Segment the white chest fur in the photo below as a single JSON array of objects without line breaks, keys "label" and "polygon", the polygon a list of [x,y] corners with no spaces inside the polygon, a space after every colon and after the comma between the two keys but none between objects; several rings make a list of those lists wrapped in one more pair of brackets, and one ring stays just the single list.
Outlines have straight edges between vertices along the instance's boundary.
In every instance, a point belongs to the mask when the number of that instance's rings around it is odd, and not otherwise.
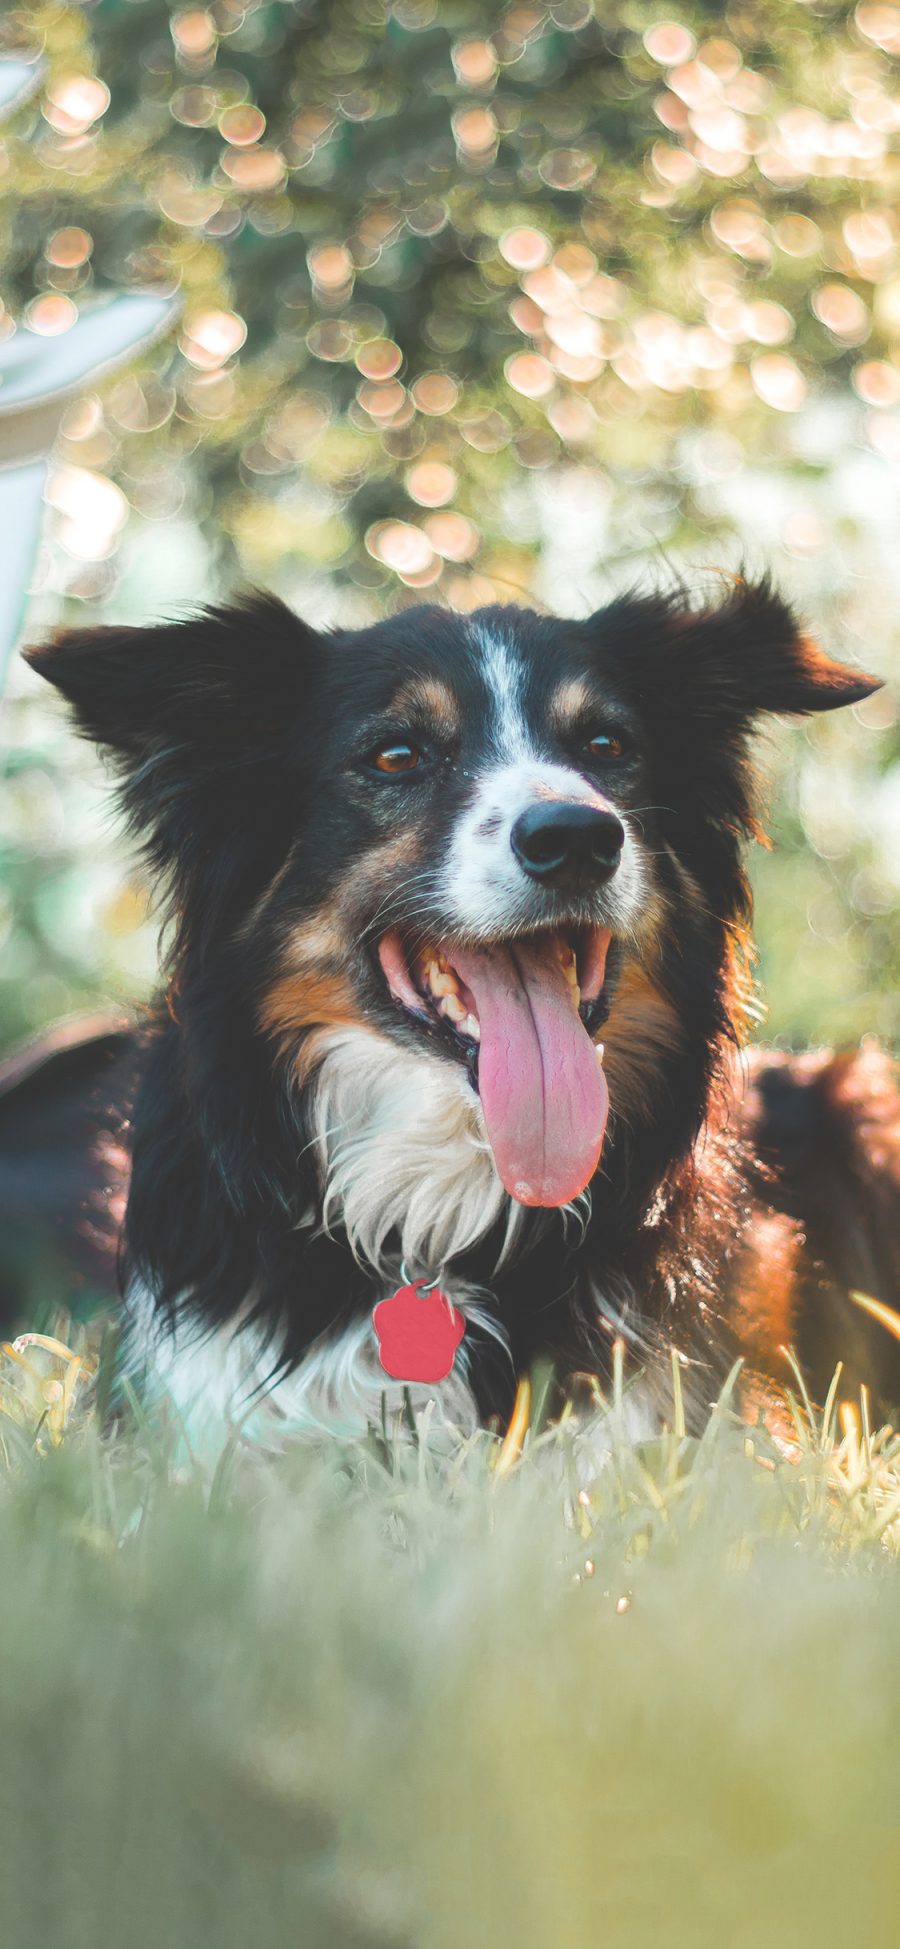
[{"label": "white chest fur", "polygon": [[[372,1033],[350,1029],[330,1036],[316,1077],[312,1134],[323,1192],[323,1228],[343,1230],[355,1257],[372,1275],[372,1306],[399,1284],[397,1241],[409,1276],[436,1276],[498,1222],[507,1220],[498,1265],[512,1252],[525,1214],[509,1200],[496,1174],[476,1098],[461,1074],[435,1057],[412,1055]],[[126,1303],[128,1366],[148,1400],[168,1397],[183,1429],[186,1444],[198,1460],[212,1459],[232,1432],[274,1449],[303,1434],[357,1435],[403,1407],[404,1388],[383,1373],[369,1313],[339,1334],[317,1339],[298,1369],[277,1377],[278,1349],[254,1327],[239,1320],[209,1335],[188,1319],[172,1330],[158,1326],[151,1294],[135,1286]],[[477,1426],[477,1408],[467,1379],[468,1353],[464,1338],[449,1380],[435,1386],[413,1385],[409,1393],[417,1415],[432,1401],[431,1421],[468,1431]],[[455,1306],[506,1346],[505,1336],[488,1307],[489,1294],[447,1278],[442,1281]],[[299,1291],[295,1302],[302,1312],[305,1295]]]}]

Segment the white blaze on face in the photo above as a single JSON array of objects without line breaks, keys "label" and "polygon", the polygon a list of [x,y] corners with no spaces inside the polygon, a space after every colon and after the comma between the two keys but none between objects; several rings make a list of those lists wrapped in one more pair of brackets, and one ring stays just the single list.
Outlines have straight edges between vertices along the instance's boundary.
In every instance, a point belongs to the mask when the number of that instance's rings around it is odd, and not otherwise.
[{"label": "white blaze on face", "polygon": [[443,876],[442,902],[452,923],[471,936],[490,940],[523,926],[540,924],[539,895],[515,856],[511,842],[512,828],[523,812],[542,800],[582,804],[615,811],[625,827],[625,841],[616,874],[603,891],[598,916],[614,928],[627,930],[637,917],[643,881],[638,851],[621,808],[613,807],[592,781],[573,766],[555,762],[543,752],[527,721],[524,705],[525,666],[512,641],[495,636],[479,625],[471,626],[479,649],[486,687],[491,698],[490,755],[480,773],[473,777],[471,798],[453,833]]},{"label": "white blaze on face", "polygon": [[480,651],[485,686],[493,702],[491,737],[498,761],[513,764],[534,755],[534,748],[524,711],[524,692],[525,669],[513,643],[493,635],[482,627],[473,624],[472,633]]}]

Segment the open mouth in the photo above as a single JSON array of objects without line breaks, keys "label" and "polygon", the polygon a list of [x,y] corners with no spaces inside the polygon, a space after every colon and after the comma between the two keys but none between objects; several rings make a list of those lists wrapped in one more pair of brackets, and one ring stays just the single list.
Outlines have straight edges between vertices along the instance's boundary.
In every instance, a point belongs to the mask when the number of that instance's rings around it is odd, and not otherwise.
[{"label": "open mouth", "polygon": [[599,1020],[610,933],[604,928],[558,929],[472,947],[443,943],[410,951],[396,929],[381,937],[378,959],[393,999],[465,1061],[479,1093],[496,1168],[507,1191],[523,1205],[557,1206],[568,1202],[584,1189],[598,1165],[610,1105],[600,1051],[590,1033]]}]

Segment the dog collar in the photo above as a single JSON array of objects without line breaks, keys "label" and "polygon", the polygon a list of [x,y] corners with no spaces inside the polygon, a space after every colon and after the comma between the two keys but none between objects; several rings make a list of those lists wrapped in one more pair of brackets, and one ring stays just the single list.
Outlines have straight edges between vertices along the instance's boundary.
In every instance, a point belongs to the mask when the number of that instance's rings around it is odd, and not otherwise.
[{"label": "dog collar", "polygon": [[401,1264],[401,1284],[396,1291],[376,1304],[372,1316],[381,1367],[388,1376],[401,1382],[434,1384],[448,1379],[465,1332],[465,1318],[441,1290],[437,1281],[408,1280],[405,1265]]}]

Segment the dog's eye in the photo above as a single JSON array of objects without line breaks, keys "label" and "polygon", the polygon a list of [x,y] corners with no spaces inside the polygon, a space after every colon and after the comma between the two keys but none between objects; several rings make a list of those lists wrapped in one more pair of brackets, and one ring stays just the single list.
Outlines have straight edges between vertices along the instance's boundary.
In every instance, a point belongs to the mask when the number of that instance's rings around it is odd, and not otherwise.
[{"label": "dog's eye", "polygon": [[587,741],[586,749],[591,756],[601,761],[617,760],[624,757],[628,750],[628,743],[624,735],[618,733],[599,731]]},{"label": "dog's eye", "polygon": [[421,751],[413,744],[402,740],[398,740],[378,747],[373,753],[370,761],[374,768],[383,773],[393,775],[412,771],[418,767],[422,758]]}]

